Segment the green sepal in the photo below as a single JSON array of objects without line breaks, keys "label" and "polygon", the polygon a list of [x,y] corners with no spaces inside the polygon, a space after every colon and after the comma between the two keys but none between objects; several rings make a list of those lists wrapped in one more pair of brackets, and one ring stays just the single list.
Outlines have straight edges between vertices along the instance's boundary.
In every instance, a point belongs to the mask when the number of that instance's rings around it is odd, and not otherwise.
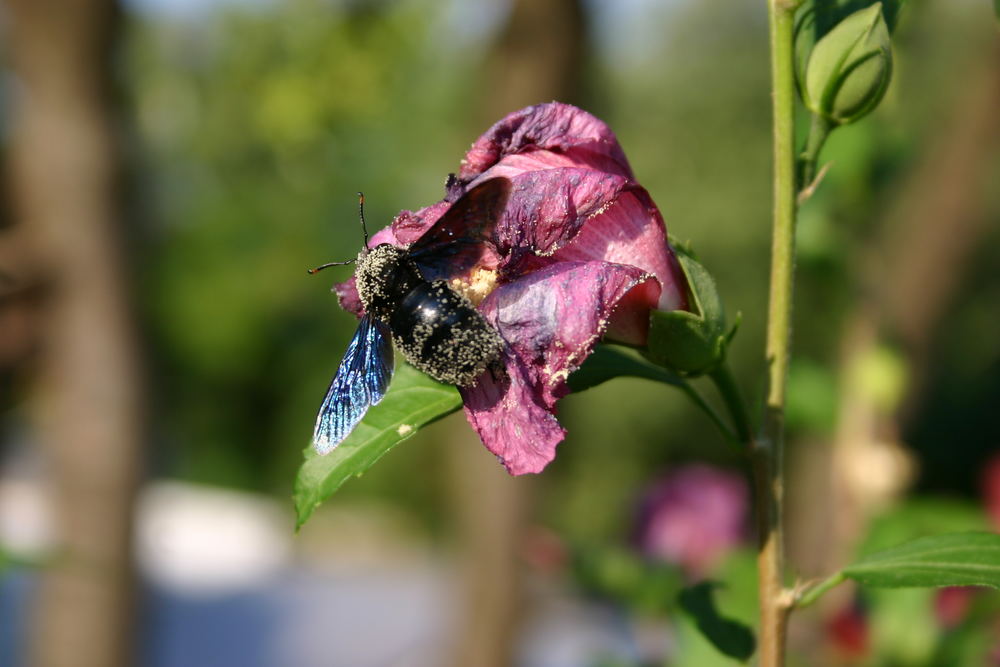
[{"label": "green sepal", "polygon": [[724,311],[714,280],[705,268],[694,258],[689,249],[681,245],[676,245],[677,257],[685,276],[688,289],[689,310],[653,311],[650,317],[650,327],[646,354],[650,360],[665,367],[688,376],[696,376],[708,373],[719,366],[725,359],[727,346],[735,329],[727,332]]},{"label": "green sepal", "polygon": [[814,3],[810,2],[802,5],[797,13],[793,35],[794,53],[794,64],[796,84],[801,98],[805,98],[804,86],[805,76],[810,56],[817,40],[817,11]]}]

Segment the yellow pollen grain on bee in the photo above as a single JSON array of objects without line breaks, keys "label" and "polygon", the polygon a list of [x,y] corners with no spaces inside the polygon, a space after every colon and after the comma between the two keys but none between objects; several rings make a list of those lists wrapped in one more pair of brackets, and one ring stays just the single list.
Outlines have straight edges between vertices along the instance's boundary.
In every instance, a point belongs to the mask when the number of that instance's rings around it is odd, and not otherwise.
[{"label": "yellow pollen grain on bee", "polygon": [[413,431],[413,427],[408,424],[400,424],[397,429],[397,434],[400,436],[404,436],[408,434]]},{"label": "yellow pollen grain on bee", "polygon": [[453,278],[449,284],[451,288],[469,300],[474,305],[479,305],[485,297],[497,287],[497,271],[477,267],[467,278]]}]

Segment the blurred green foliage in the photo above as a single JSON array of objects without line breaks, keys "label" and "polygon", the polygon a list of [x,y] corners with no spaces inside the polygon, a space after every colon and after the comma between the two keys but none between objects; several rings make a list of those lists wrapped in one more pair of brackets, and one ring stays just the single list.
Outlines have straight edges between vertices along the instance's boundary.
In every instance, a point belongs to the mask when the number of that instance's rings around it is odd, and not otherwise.
[{"label": "blurred green foliage", "polygon": [[[159,471],[201,481],[289,492],[318,405],[356,324],[327,290],[329,282],[350,276],[350,267],[309,278],[304,269],[326,261],[353,258],[360,246],[355,192],[366,191],[370,226],[378,229],[399,210],[436,202],[469,143],[485,129],[472,110],[491,91],[484,64],[489,35],[463,34],[448,22],[451,4],[430,2],[340,3],[295,0],[210,11],[200,21],[131,18],[123,63],[139,141],[136,198],[144,226],[138,289],[150,337],[157,400],[155,457]],[[692,244],[716,281],[728,312],[743,319],[730,356],[744,389],[753,398],[763,394],[762,339],[769,249],[770,161],[766,21],[762,5],[685,3],[649,18],[662,22],[658,39],[635,51],[627,65],[603,52],[589,61],[587,107],[615,129],[639,179],[661,207],[671,234]],[[898,76],[874,116],[835,133],[821,158],[835,165],[801,217],[795,334],[797,399],[790,406],[791,435],[829,432],[835,413],[835,373],[842,320],[866,286],[858,277],[859,256],[879,224],[886,197],[933,134],[962,80],[952,72],[983,52],[979,18],[969,7],[950,6],[900,15],[896,33]],[[706,419],[669,387],[626,378],[565,399],[559,416],[569,433],[537,494],[540,517],[574,539],[623,538],[641,484],[673,461],[698,458],[735,466],[736,460]],[[975,466],[997,442],[1000,376],[996,337],[981,333],[1000,330],[996,304],[1000,282],[990,262],[998,241],[995,229],[964,279],[947,326],[935,340],[930,403],[907,438],[932,460],[946,450],[950,466],[928,470],[925,484],[972,492]],[[347,484],[335,501],[373,494],[403,502],[433,528],[441,522],[444,434],[464,427],[460,415],[417,435],[362,479]],[[995,189],[989,211],[1000,211],[1000,189]]]}]

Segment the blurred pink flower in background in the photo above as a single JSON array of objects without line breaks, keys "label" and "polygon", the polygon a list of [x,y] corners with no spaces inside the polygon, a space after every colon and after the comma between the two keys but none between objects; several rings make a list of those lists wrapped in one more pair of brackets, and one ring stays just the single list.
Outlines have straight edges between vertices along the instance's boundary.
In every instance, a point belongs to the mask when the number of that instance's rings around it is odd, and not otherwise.
[{"label": "blurred pink flower in background", "polygon": [[871,633],[867,616],[855,598],[827,618],[825,625],[826,637],[829,643],[836,653],[843,659],[854,661],[865,657],[870,649]]},{"label": "blurred pink flower in background", "polygon": [[[540,471],[554,458],[556,446],[566,434],[554,416],[556,402],[568,393],[567,377],[580,366],[603,335],[640,346],[646,341],[650,309],[670,310],[686,307],[684,278],[667,239],[663,219],[647,192],[636,181],[614,133],[601,120],[571,105],[551,103],[526,108],[501,119],[471,146],[457,175],[449,180],[445,200],[414,212],[404,211],[371,239],[372,246],[383,242],[405,247],[418,239],[469,189],[491,178],[506,177],[513,183],[505,212],[497,224],[490,243],[483,244],[478,261],[461,276],[449,275],[452,287],[466,294],[505,342],[499,369],[486,370],[472,386],[460,387],[467,418],[484,443],[513,475]],[[360,315],[360,307],[353,280],[336,286],[343,307]]]},{"label": "blurred pink flower in background", "polygon": [[713,568],[724,555],[746,539],[749,493],[745,479],[739,474],[701,464],[679,466],[657,481],[646,494],[641,505],[636,537],[639,548],[648,556],[677,564],[692,578],[700,578]]},{"label": "blurred pink flower in background", "polygon": [[980,592],[980,588],[964,586],[951,586],[938,589],[935,593],[933,604],[935,618],[943,628],[955,628],[965,620],[974,597]]}]

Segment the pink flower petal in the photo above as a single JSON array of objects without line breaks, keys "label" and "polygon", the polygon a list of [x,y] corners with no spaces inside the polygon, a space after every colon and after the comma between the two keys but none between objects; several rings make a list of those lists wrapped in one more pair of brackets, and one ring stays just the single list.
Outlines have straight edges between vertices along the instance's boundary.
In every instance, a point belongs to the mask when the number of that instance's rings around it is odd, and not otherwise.
[{"label": "pink flower petal", "polygon": [[462,395],[467,418],[488,450],[494,454],[510,473],[515,475],[540,472],[555,455],[555,447],[565,437],[565,430],[560,426],[551,409],[544,404],[535,387],[535,381],[525,366],[506,353],[502,361],[507,370],[506,374],[498,377],[491,370],[484,373],[473,387],[459,389]]},{"label": "pink flower petal", "polygon": [[354,275],[349,279],[341,283],[335,283],[332,288],[338,298],[340,306],[345,310],[352,313],[360,318],[364,313],[364,309],[357,291],[356,284],[356,279]]},{"label": "pink flower petal", "polygon": [[[619,176],[630,181],[632,176],[621,172],[617,164],[609,158],[598,158],[591,152],[580,149],[572,149],[565,153],[542,150],[532,150],[528,152],[508,155],[497,163],[475,176],[474,182],[497,176],[504,176],[511,178],[525,172],[557,168],[567,168],[585,169]],[[456,179],[455,183],[461,186],[464,182]]]},{"label": "pink flower petal", "polygon": [[580,365],[608,327],[610,315],[626,294],[649,283],[658,287],[652,276],[634,267],[597,261],[585,262],[565,262],[549,266],[499,287],[483,301],[479,309],[507,343],[504,361],[507,377],[499,378],[487,374],[473,387],[461,389],[468,419],[488,449],[499,457],[511,474],[538,472],[554,457],[556,445],[564,438],[564,432],[552,416],[556,402],[567,393],[566,379]]},{"label": "pink flower petal", "polygon": [[[441,201],[414,212],[403,210],[393,220],[391,224],[392,240],[380,240],[379,243],[392,243],[393,245],[404,246],[410,245],[418,239],[450,208],[451,204],[447,201]],[[375,247],[376,243],[372,243],[370,247]]]},{"label": "pink flower petal", "polygon": [[465,156],[458,177],[461,182],[469,182],[507,156],[539,149],[570,154],[577,165],[590,165],[594,168],[632,178],[632,173],[627,160],[614,134],[607,125],[587,112],[569,105],[554,102],[529,107],[508,115],[493,126],[476,141]]},{"label": "pink flower petal", "polygon": [[[547,256],[572,241],[589,220],[611,205],[628,182],[624,177],[592,170],[573,168],[554,168],[524,172],[513,177],[511,194],[505,212],[496,232],[497,247],[501,254],[520,259],[529,254]],[[515,267],[507,267],[507,273],[522,273]]]},{"label": "pink flower petal", "polygon": [[[496,229],[495,238],[500,255],[504,257],[501,266],[503,273],[515,277],[553,263],[540,258],[551,254],[572,241],[590,220],[610,207],[629,182],[623,176],[593,170],[568,167],[511,173],[512,188],[507,207]],[[394,219],[391,227],[382,229],[369,240],[370,248],[382,243],[402,246],[411,244],[420,238],[452,205],[447,201],[442,201],[414,212],[402,211]],[[343,307],[357,314],[360,307],[353,281],[334,286]],[[476,183],[497,176],[495,168],[477,179]],[[583,259],[601,259],[600,254],[591,254]]]},{"label": "pink flower petal", "polygon": [[578,261],[595,259],[636,266],[654,275],[660,280],[662,288],[658,305],[659,310],[686,309],[686,283],[677,260],[667,244],[666,231],[661,215],[644,189],[634,186],[618,197],[614,204],[588,222],[570,244],[556,251],[551,259],[555,261]]},{"label": "pink flower petal", "polygon": [[650,311],[657,308],[657,304],[661,293],[660,283],[656,280],[650,280],[627,292],[617,304],[609,319],[609,324],[604,336],[608,339],[637,346],[645,346],[648,338]]}]

